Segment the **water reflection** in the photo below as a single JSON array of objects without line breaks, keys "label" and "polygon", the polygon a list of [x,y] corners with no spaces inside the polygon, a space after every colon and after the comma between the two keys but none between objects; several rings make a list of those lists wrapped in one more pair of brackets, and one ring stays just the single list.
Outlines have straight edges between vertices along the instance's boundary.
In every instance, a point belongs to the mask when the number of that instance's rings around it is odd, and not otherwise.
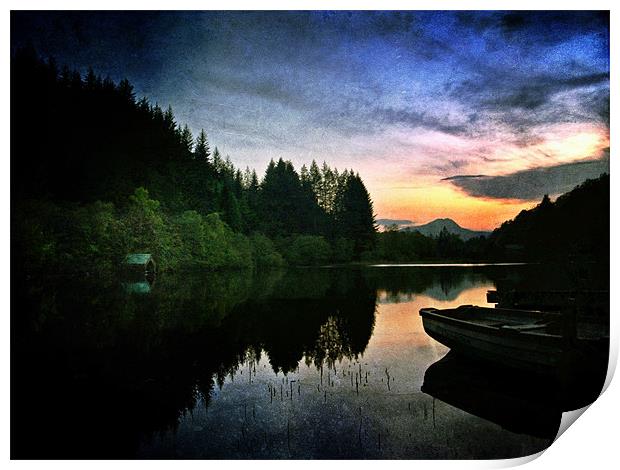
[{"label": "water reflection", "polygon": [[565,380],[558,380],[552,377],[517,371],[478,361],[451,352],[433,364],[426,370],[422,387],[423,392],[461,410],[497,424],[510,431],[548,439],[552,442],[556,436],[560,425],[562,412],[581,408],[593,402],[601,391],[605,378],[605,371],[600,368],[593,367],[587,375],[575,380],[572,376]]},{"label": "water reflection", "polygon": [[443,358],[430,366],[425,373],[422,391],[450,405],[499,425],[508,430],[553,440],[558,432],[562,411],[558,398],[560,392],[555,385],[536,376],[511,372],[483,363],[472,361],[450,352]]},{"label": "water reflection", "polygon": [[285,272],[217,274],[189,273],[161,277],[137,291],[115,278],[73,280],[54,278],[13,282],[11,357],[12,457],[117,458],[150,457],[215,458],[479,458],[519,456],[535,452],[548,445],[548,440],[512,432],[467,410],[461,410],[421,392],[425,371],[448,352],[424,333],[417,311],[430,305],[442,308],[467,303],[485,304],[487,290],[508,279],[505,266],[480,268],[291,270]]}]

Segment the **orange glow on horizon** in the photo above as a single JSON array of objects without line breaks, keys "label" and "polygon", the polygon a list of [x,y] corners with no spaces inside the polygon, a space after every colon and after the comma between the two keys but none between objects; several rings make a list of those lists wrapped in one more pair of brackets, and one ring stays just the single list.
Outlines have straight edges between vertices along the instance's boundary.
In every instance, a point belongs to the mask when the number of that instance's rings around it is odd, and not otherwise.
[{"label": "orange glow on horizon", "polygon": [[[479,141],[451,136],[424,133],[419,137],[425,145],[443,149],[446,155],[464,155],[458,158],[461,166],[450,173],[438,170],[441,166],[424,159],[420,160],[418,155],[401,155],[402,165],[386,170],[380,160],[368,167],[365,180],[373,199],[375,211],[379,218],[411,220],[416,224],[423,224],[439,218],[451,218],[464,228],[489,231],[514,218],[522,211],[534,207],[540,200],[497,199],[472,196],[441,178],[458,174],[497,176],[507,175],[530,169],[549,167],[581,161],[602,158],[608,151],[610,143],[609,129],[603,125],[588,123],[562,123],[547,126],[541,129],[539,135],[543,140],[524,146],[496,141]],[[485,157],[481,159],[479,148],[492,148],[482,153]]]},{"label": "orange glow on horizon", "polygon": [[474,230],[492,230],[500,226],[502,222],[512,219],[522,210],[534,207],[539,201],[505,200],[473,197],[452,186],[446,184],[441,186],[429,186],[424,188],[398,189],[390,191],[390,199],[383,204],[379,201],[375,203],[375,212],[381,214],[381,218],[400,219],[408,219],[417,224],[423,224],[438,218],[450,218],[463,227]]}]

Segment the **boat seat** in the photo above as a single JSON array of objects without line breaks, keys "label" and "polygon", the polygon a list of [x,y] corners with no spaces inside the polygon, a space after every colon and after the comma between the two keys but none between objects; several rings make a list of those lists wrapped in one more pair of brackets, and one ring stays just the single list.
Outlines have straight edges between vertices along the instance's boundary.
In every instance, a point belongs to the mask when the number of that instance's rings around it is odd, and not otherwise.
[{"label": "boat seat", "polygon": [[536,324],[516,325],[505,325],[499,328],[505,329],[508,329],[518,331],[527,331],[543,329],[547,328],[549,326],[548,323],[544,323],[540,324]]},{"label": "boat seat", "polygon": [[505,322],[501,321],[491,320],[481,320],[483,321],[479,321],[475,322],[475,323],[489,327],[496,327],[500,328],[504,326],[505,326]]}]

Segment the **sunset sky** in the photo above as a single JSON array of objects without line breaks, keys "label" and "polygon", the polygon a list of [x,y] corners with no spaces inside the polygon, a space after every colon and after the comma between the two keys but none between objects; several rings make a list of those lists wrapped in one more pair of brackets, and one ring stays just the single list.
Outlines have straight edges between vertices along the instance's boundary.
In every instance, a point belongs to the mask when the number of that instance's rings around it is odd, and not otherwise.
[{"label": "sunset sky", "polygon": [[92,64],[96,72],[117,80],[126,77],[134,84],[137,94],[166,107],[171,104],[179,123],[187,123],[195,133],[204,127],[211,143],[241,167],[251,166],[261,175],[270,159],[291,159],[297,168],[313,159],[342,169],[352,168],[359,172],[371,193],[378,218],[409,219],[419,224],[446,216],[471,229],[491,229],[539,201],[544,194],[557,195],[609,169],[609,14],[581,12],[288,12],[31,13],[12,14],[12,47],[31,42],[43,56],[54,55],[59,63],[83,69]]}]

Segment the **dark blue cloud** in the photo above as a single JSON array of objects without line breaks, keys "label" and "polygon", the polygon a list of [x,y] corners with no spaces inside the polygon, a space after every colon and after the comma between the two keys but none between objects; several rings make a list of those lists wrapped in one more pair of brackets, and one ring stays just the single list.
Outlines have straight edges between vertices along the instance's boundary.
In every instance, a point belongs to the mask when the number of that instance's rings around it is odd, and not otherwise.
[{"label": "dark blue cloud", "polygon": [[595,160],[583,161],[542,168],[529,169],[502,176],[472,175],[458,175],[445,178],[441,181],[447,181],[462,189],[471,196],[488,198],[503,199],[538,200],[545,194],[559,195],[569,191],[588,178],[595,178],[604,173],[609,173],[609,161],[608,157]]},{"label": "dark blue cloud", "polygon": [[380,136],[392,127],[429,130],[469,139],[508,131],[516,144],[527,145],[538,140],[537,125],[567,122],[608,122],[609,96],[609,16],[607,12],[335,12],[11,12],[12,49],[31,41],[43,55],[54,55],[59,62],[84,69],[91,64],[97,72],[117,80],[128,77],[139,93],[165,106],[171,103],[180,122],[187,122],[194,131],[206,127],[216,143],[246,164],[259,148],[263,152],[273,145],[289,156],[302,149],[320,158],[325,145],[316,136],[327,136],[345,151],[353,137]]}]

